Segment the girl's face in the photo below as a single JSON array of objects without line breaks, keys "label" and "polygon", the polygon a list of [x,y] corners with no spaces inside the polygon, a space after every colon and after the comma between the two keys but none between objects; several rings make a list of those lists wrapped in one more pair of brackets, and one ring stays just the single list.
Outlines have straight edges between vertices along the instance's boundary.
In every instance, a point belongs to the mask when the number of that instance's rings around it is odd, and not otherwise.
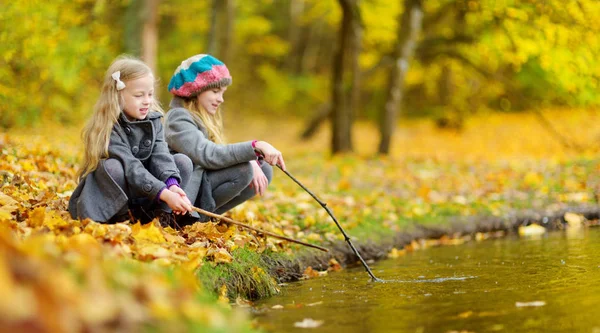
[{"label": "girl's face", "polygon": [[121,95],[123,99],[123,110],[126,116],[131,120],[140,120],[145,119],[149,112],[150,107],[154,99],[153,92],[154,94],[154,79],[152,74],[148,74],[139,78],[125,82],[126,86],[121,92]]},{"label": "girl's face", "polygon": [[223,96],[228,87],[221,87],[219,88],[213,88],[205,91],[198,95],[197,96],[197,103],[205,109],[210,115],[215,115],[217,111],[220,104],[224,102]]}]

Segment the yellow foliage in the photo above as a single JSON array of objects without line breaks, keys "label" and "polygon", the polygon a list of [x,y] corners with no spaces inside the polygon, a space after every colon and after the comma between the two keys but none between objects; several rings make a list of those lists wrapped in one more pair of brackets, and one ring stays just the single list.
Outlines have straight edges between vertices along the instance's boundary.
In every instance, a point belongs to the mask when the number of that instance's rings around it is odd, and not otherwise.
[{"label": "yellow foliage", "polygon": [[146,242],[161,243],[165,242],[165,238],[161,230],[156,226],[156,222],[149,223],[142,225],[138,222],[132,226],[132,235],[134,239],[138,242]]},{"label": "yellow foliage", "polygon": [[539,236],[546,233],[546,228],[543,227],[538,224],[530,224],[532,225],[525,226],[521,226],[518,228],[518,232],[520,236]]}]

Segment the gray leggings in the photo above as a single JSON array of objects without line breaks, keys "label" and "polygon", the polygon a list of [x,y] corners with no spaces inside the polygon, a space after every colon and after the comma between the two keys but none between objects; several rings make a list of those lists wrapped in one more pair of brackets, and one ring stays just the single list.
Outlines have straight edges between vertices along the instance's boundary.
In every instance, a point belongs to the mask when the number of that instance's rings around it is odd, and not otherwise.
[{"label": "gray leggings", "polygon": [[[256,194],[255,189],[250,187],[253,176],[253,170],[250,163],[244,162],[224,169],[216,170],[207,170],[207,176],[212,188],[212,195],[216,205],[216,214],[222,214],[253,197]],[[260,159],[259,163],[270,185],[273,172],[272,167]]]},{"label": "gray leggings", "polygon": [[[101,165],[112,178],[123,190],[131,200],[137,198],[132,198],[125,177],[123,165],[117,159],[109,158],[104,161]],[[183,188],[189,180],[193,169],[193,165],[190,158],[183,154],[174,154],[174,159],[176,166],[179,171],[182,180],[180,186]],[[122,211],[116,215],[126,214],[129,207],[125,207]],[[162,208],[168,211],[168,207],[162,207],[167,205],[161,202],[161,209]]]}]

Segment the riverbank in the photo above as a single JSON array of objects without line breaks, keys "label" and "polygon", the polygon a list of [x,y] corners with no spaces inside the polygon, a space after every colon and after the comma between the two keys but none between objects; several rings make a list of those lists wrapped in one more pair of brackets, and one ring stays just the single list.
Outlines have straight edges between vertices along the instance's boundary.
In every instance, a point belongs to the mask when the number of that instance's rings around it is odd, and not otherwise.
[{"label": "riverbank", "polygon": [[[266,194],[231,211],[228,216],[258,228],[328,247],[332,252],[326,255],[272,238],[229,227],[206,223],[179,230],[135,223],[111,225],[71,220],[65,210],[71,191],[75,188],[76,166],[80,158],[79,129],[50,126],[40,130],[0,134],[0,178],[3,184],[0,193],[2,268],[6,288],[22,291],[8,295],[0,305],[3,326],[35,324],[48,329],[68,325],[90,328],[174,327],[175,323],[184,323],[181,329],[197,327],[215,332],[236,324],[249,331],[253,330],[245,314],[228,308],[230,301],[243,305],[246,301],[275,294],[281,282],[291,281],[326,270],[356,264],[356,259],[323,209],[281,172],[275,170],[274,180]],[[400,128],[393,155],[389,157],[372,156],[374,129],[366,124],[357,124],[357,154],[328,157],[326,131],[320,131],[313,140],[300,144],[290,135],[300,128],[298,122],[260,123],[249,126],[255,133],[233,128],[231,142],[253,138],[268,140],[285,153],[288,171],[326,202],[367,260],[397,256],[420,247],[455,243],[492,236],[499,230],[511,230],[535,221],[555,228],[566,213],[583,214],[589,221],[597,218],[596,202],[600,165],[595,148],[573,153],[553,141],[533,120],[523,116],[500,121],[494,117],[474,119],[463,133],[437,131],[427,122],[405,123]],[[572,114],[558,122],[569,134],[594,121],[595,113],[586,111]],[[87,315],[90,305],[89,300],[108,294],[99,316]],[[11,305],[22,301],[27,296],[28,312],[11,313]],[[24,271],[43,271],[53,266],[51,275],[22,275]],[[66,308],[75,313],[69,321],[54,320],[66,316],[60,308]],[[585,131],[577,140],[592,140],[595,131]],[[120,312],[126,307],[140,310],[122,318]],[[287,131],[269,131],[271,125]]]}]

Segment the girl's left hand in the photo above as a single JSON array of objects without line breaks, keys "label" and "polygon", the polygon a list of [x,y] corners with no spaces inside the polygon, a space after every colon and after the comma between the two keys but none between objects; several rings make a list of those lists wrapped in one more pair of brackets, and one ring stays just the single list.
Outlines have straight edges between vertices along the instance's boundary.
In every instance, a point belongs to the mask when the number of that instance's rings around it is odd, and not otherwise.
[{"label": "girl's left hand", "polygon": [[168,189],[178,194],[183,198],[185,202],[191,206],[192,205],[189,199],[184,191],[179,186],[173,185]]},{"label": "girl's left hand", "polygon": [[257,195],[263,195],[268,185],[268,180],[261,168],[257,160],[250,162],[253,168],[253,178],[251,182],[250,187],[254,188]]}]

